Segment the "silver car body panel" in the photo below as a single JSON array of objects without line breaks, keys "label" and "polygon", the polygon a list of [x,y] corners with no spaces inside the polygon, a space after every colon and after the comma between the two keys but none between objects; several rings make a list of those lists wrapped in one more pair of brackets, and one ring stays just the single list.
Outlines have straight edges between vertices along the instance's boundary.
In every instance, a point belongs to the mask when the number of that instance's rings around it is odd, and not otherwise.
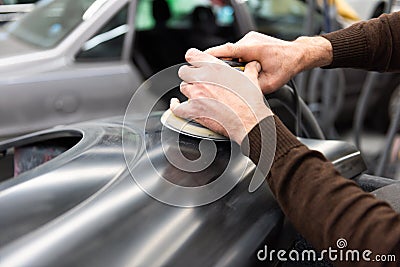
[{"label": "silver car body panel", "polygon": [[[250,165],[243,178],[235,188],[221,199],[208,205],[195,208],[180,208],[164,204],[145,194],[135,182],[127,169],[122,148],[122,132],[131,139],[130,146],[124,148],[138,162],[131,171],[139,175],[151,175],[150,170],[140,168],[140,162],[145,155],[144,144],[149,149],[157,169],[165,174],[173,173],[176,178],[191,182],[200,178],[206,180],[218,173],[230,142],[219,143],[221,155],[211,166],[209,171],[199,174],[175,170],[163,156],[160,141],[161,128],[160,113],[155,113],[149,118],[145,134],[138,126],[143,119],[138,116],[122,123],[122,118],[113,118],[58,127],[0,143],[0,151],[39,141],[65,136],[83,137],[75,146],[52,160],[0,184],[0,259],[0,266],[212,266],[246,266],[256,260],[255,251],[267,244],[271,249],[277,246],[288,247],[291,239],[283,239],[283,216],[266,183],[254,193],[248,193],[247,187],[255,166],[237,149],[233,158],[237,166]],[[363,165],[362,159],[354,147],[344,142],[300,139],[304,143],[324,153],[340,171],[347,170],[341,167],[350,158],[358,164]],[[181,136],[179,146],[188,152],[197,150],[199,142],[196,138]],[[348,177],[355,175],[352,170],[341,174]],[[164,129],[167,135],[176,135],[177,133]],[[230,176],[240,175],[231,170]],[[160,188],[166,194],[173,193]]]},{"label": "silver car body panel", "polygon": [[[40,50],[20,41],[5,31],[0,28],[0,48],[1,46],[0,55],[0,60],[23,54],[29,54],[40,51]],[[7,68],[5,68],[5,69],[1,71],[7,71]]]}]

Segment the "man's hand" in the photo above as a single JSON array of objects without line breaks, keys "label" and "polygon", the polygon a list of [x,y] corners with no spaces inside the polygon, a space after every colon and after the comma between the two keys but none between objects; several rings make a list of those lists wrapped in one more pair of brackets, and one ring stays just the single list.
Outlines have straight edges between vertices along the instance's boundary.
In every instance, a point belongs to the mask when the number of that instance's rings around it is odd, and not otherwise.
[{"label": "man's hand", "polygon": [[183,81],[181,85],[181,92],[190,99],[189,101],[181,104],[177,99],[172,99],[170,108],[175,115],[188,119],[193,119],[213,131],[224,135],[241,144],[244,138],[251,130],[256,125],[264,118],[272,115],[272,111],[265,105],[263,95],[258,85],[258,78],[261,67],[257,62],[247,63],[244,73],[230,67],[226,64],[214,57],[210,55],[195,49],[190,49],[186,55],[186,59],[192,66],[182,66],[179,71],[179,76]]},{"label": "man's hand", "polygon": [[229,43],[208,49],[205,52],[216,57],[223,58],[238,58],[245,62],[256,61],[260,62],[262,70],[259,76],[259,83],[263,93],[270,93],[278,89],[288,82],[291,78],[300,72],[307,69],[328,65],[332,62],[332,47],[329,41],[322,37],[301,37],[292,42],[285,41],[255,32],[249,32],[242,39],[235,43]]}]

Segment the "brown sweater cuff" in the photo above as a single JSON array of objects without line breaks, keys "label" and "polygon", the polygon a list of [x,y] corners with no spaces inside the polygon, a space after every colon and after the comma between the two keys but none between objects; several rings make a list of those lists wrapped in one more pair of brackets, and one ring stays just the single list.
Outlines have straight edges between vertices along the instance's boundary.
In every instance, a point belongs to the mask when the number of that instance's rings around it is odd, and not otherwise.
[{"label": "brown sweater cuff", "polygon": [[355,68],[360,67],[364,67],[368,61],[368,43],[366,37],[360,24],[356,24],[351,27],[330,33],[322,35],[326,39],[331,42],[333,50],[333,59],[332,63],[324,68],[335,68],[340,67],[344,68],[349,67]]},{"label": "brown sweater cuff", "polygon": [[[273,158],[274,162],[284,156],[292,149],[303,145],[286,127],[277,116],[270,116],[263,120],[251,130],[242,143],[241,150],[242,148],[242,153],[249,157],[257,165],[260,161],[264,162],[269,160],[267,159],[261,159],[262,154],[268,158]],[[271,140],[264,140],[267,138],[276,138],[276,143]],[[274,156],[270,154],[274,152]]]}]

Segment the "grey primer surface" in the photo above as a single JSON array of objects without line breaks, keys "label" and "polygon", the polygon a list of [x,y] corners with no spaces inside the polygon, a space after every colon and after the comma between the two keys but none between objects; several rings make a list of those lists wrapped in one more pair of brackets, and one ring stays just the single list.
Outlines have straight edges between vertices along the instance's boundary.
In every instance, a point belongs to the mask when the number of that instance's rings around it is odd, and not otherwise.
[{"label": "grey primer surface", "polygon": [[[173,167],[166,159],[160,146],[161,125],[159,113],[155,113],[148,119],[145,133],[137,127],[143,119],[139,117],[122,124],[122,118],[112,118],[60,127],[0,143],[0,151],[62,136],[72,136],[82,139],[74,146],[54,159],[16,177],[3,181],[0,186],[0,266],[149,266],[250,266],[257,261],[256,252],[266,244],[271,248],[289,248],[293,236],[284,223],[284,217],[265,182],[254,194],[247,193],[248,184],[255,167],[236,149],[232,158],[239,165],[250,164],[250,169],[235,188],[218,201],[196,208],[182,208],[166,205],[150,197],[138,187],[127,169],[121,144],[123,131],[125,137],[130,139],[130,146],[127,151],[137,163],[132,170],[135,174],[146,176],[154,173],[140,167],[145,154],[144,145],[159,173],[185,186],[194,186],[212,181],[226,166],[232,144],[228,142],[217,142],[217,159],[206,169],[199,173],[187,173]],[[356,176],[355,169],[346,168],[348,162],[362,161],[355,149],[343,142],[308,140],[301,140],[324,153],[346,177]],[[180,135],[179,143],[169,145],[181,148],[189,158],[198,155],[198,139]],[[173,140],[177,133],[164,128],[164,133]],[[157,188],[162,194],[171,194],[162,188]],[[241,175],[231,170],[230,177]]]}]

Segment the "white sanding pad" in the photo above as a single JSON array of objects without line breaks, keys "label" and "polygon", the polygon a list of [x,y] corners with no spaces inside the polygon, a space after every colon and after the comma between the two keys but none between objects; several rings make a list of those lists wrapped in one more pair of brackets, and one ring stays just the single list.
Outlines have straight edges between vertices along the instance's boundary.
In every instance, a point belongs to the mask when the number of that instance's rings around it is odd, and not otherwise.
[{"label": "white sanding pad", "polygon": [[170,109],[166,110],[161,117],[161,121],[163,125],[170,129],[174,131],[188,136],[216,141],[228,141],[230,140],[226,137],[216,133],[193,121],[186,120],[181,118],[174,115]]}]

